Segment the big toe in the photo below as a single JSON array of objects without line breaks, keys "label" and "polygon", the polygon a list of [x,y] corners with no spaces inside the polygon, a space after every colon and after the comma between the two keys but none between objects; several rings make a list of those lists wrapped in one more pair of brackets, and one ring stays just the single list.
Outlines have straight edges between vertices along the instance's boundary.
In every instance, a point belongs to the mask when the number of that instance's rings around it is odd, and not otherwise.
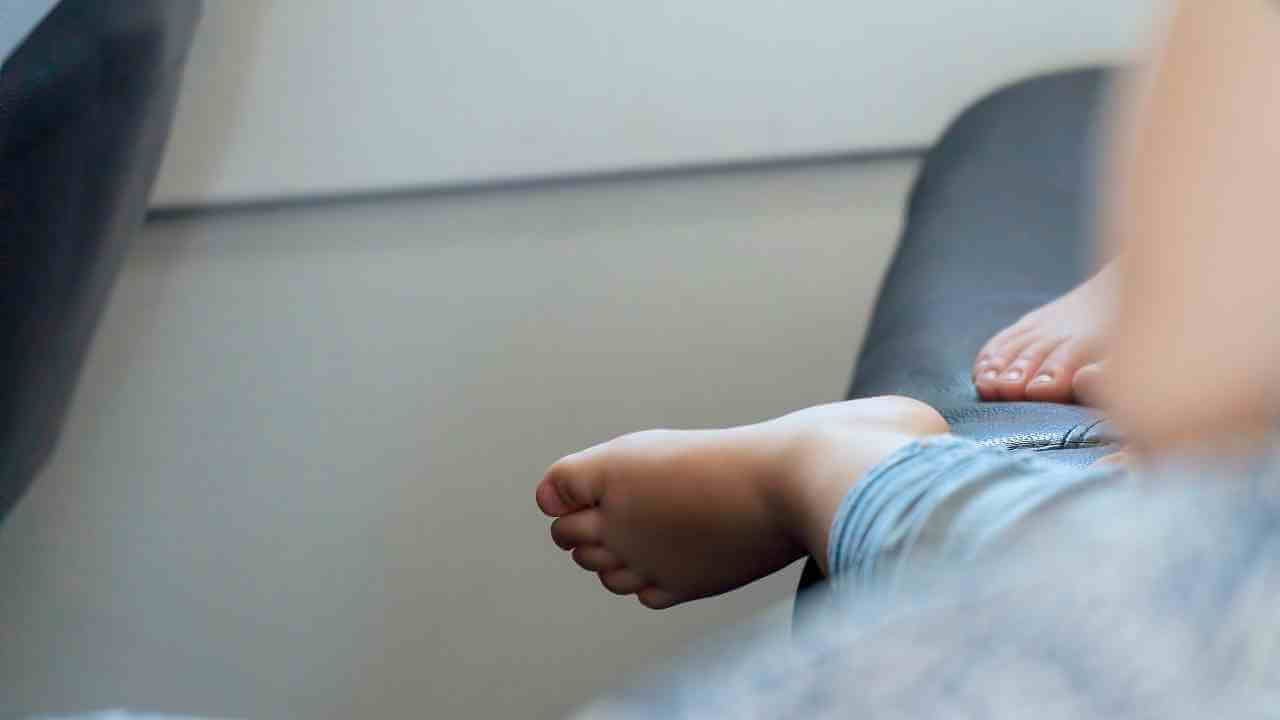
[{"label": "big toe", "polygon": [[597,474],[590,463],[574,456],[569,456],[558,461],[550,467],[535,491],[535,501],[542,512],[553,517],[560,517],[587,507],[595,505],[599,498],[600,491]]},{"label": "big toe", "polygon": [[1103,362],[1095,362],[1080,368],[1074,375],[1072,379],[1072,387],[1073,393],[1079,403],[1093,407],[1100,407],[1102,399],[1105,373]]},{"label": "big toe", "polygon": [[537,487],[535,495],[536,504],[543,513],[552,517],[559,517],[573,511],[575,509],[561,496],[553,482],[544,479]]}]

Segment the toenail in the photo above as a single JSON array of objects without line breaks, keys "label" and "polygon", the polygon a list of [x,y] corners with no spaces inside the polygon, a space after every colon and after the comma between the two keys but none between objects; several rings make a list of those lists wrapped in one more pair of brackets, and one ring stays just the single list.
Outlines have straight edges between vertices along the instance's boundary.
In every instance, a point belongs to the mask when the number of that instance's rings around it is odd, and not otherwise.
[{"label": "toenail", "polygon": [[1052,374],[1042,373],[1033,380],[1033,384],[1043,384],[1047,383],[1052,382],[1053,378]]},{"label": "toenail", "polygon": [[1023,369],[1015,368],[1008,371],[1004,377],[1008,380],[1015,381],[1021,379],[1023,376]]},{"label": "toenail", "polygon": [[985,380],[993,380],[997,379],[998,375],[998,371],[993,369],[992,370],[988,370],[982,373],[981,377]]}]

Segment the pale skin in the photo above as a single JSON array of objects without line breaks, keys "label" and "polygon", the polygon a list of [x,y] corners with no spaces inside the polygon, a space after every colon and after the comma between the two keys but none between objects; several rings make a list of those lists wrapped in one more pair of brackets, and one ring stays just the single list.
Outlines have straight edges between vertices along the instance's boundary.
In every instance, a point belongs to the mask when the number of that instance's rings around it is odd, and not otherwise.
[{"label": "pale skin", "polygon": [[[1041,399],[1062,399],[1085,393],[1105,405],[1130,433],[1136,463],[1149,454],[1195,446],[1224,447],[1223,435],[1235,438],[1232,450],[1268,428],[1280,401],[1280,315],[1277,294],[1280,245],[1273,236],[1280,227],[1280,11],[1267,0],[1188,0],[1179,5],[1162,50],[1118,128],[1105,222],[1107,247],[1120,259],[1087,292],[1044,309],[1022,332],[1060,339],[1052,348],[1038,344],[1039,362],[1025,362],[1023,392],[1030,393],[1046,363],[1055,363]],[[568,456],[553,464],[535,490],[538,506],[553,518],[551,538],[614,593],[635,596],[647,607],[662,608],[735,589],[807,554],[825,563],[827,531],[841,500],[866,471],[915,439],[948,431],[935,410],[908,398],[886,397],[817,406],[761,423],[720,430],[652,431],[628,435]],[[988,386],[1002,398],[1015,399],[1016,387]],[[1073,359],[1062,348],[1084,346],[1091,351]],[[1008,353],[1002,371],[1025,355]],[[975,378],[981,385],[981,357],[975,365]]]},{"label": "pale skin", "polygon": [[1106,241],[1132,261],[1123,263],[1104,389],[1109,411],[1143,442],[1157,449],[1198,443],[1223,434],[1242,435],[1267,424],[1275,411],[1280,368],[1280,306],[1276,270],[1280,265],[1278,206],[1280,195],[1280,10],[1272,0],[1201,0],[1180,3],[1166,44],[1132,120],[1130,152],[1117,153]]}]

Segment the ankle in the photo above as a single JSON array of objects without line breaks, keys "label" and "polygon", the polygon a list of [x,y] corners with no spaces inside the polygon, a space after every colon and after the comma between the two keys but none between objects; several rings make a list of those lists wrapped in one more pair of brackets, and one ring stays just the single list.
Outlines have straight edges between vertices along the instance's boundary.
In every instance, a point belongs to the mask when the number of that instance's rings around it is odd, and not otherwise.
[{"label": "ankle", "polygon": [[798,428],[790,432],[777,461],[777,470],[770,474],[772,482],[765,487],[766,499],[774,515],[780,519],[781,529],[805,553],[817,559],[825,566],[825,533],[840,502],[865,471],[858,462],[851,462],[851,448],[874,431],[856,433],[838,425],[819,425]]},{"label": "ankle", "polygon": [[873,428],[855,430],[844,426],[819,426],[797,430],[791,438],[777,472],[771,474],[775,481],[766,488],[766,498],[780,523],[780,530],[807,554],[815,559],[825,572],[829,530],[835,516],[846,497],[863,479],[869,471],[899,450],[919,438],[940,434],[935,424],[927,423],[925,428],[909,430]]}]

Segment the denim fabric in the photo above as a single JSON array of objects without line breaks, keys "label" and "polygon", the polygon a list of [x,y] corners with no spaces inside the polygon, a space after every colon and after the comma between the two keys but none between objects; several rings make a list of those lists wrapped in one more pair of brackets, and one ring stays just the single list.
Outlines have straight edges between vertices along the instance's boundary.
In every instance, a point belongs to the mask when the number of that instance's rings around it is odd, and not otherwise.
[{"label": "denim fabric", "polygon": [[[767,628],[742,627],[708,642],[659,676],[613,693],[583,711],[588,718],[981,718],[992,720],[1259,718],[1280,717],[1280,468],[1273,456],[1260,460],[1175,458],[1132,470],[1068,468],[942,436],[906,447],[871,472],[851,492],[832,528],[830,555],[841,599],[812,619],[822,630],[789,638]],[[929,555],[940,562],[926,566],[915,561]]]},{"label": "denim fabric", "polygon": [[973,561],[982,550],[1012,530],[1028,515],[1082,488],[1117,477],[1125,472],[1118,467],[1081,469],[1042,460],[1031,454],[1015,454],[944,434],[915,441],[887,458],[851,488],[832,522],[828,545],[828,569],[835,585],[845,587],[866,587],[877,581],[897,582],[922,554],[930,561],[952,565]]}]

